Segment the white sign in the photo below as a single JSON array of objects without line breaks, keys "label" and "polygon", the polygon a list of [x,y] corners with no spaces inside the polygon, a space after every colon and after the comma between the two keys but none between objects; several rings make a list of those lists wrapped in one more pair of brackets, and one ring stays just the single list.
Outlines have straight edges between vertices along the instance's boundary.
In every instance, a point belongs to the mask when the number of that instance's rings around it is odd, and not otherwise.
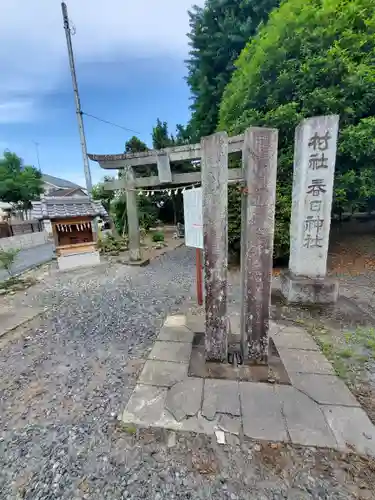
[{"label": "white sign", "polygon": [[198,248],[203,249],[203,217],[202,194],[202,188],[193,188],[183,192],[184,212],[185,243],[189,247]]}]

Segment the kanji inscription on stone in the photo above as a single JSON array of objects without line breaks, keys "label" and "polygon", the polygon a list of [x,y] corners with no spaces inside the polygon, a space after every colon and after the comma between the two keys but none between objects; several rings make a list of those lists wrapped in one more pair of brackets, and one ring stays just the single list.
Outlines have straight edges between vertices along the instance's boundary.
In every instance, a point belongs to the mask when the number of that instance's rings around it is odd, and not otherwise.
[{"label": "kanji inscription on stone", "polygon": [[327,259],[330,227],[337,140],[339,116],[334,115],[309,118],[303,121],[296,129],[292,211],[291,224],[291,247],[289,268],[292,274],[314,278],[325,276]]}]

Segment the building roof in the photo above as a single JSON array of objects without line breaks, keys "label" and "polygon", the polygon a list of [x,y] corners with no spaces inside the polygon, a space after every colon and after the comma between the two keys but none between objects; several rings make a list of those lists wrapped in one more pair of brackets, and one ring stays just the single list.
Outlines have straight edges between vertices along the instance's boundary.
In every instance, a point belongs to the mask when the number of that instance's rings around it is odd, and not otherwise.
[{"label": "building roof", "polygon": [[31,217],[37,219],[48,219],[65,218],[83,216],[90,216],[94,217],[99,216],[107,216],[108,214],[100,202],[90,201],[88,197],[70,197],[66,196],[64,197],[45,197],[39,202],[33,202],[32,204]]},{"label": "building roof", "polygon": [[63,197],[70,196],[77,191],[81,191],[82,195],[82,196],[86,196],[86,193],[84,193],[83,188],[77,187],[73,188],[59,188],[49,192],[48,195],[50,197]]},{"label": "building roof", "polygon": [[70,181],[56,177],[52,176],[51,175],[42,173],[42,180],[47,183],[51,184],[52,185],[57,187],[55,188],[79,188],[83,189],[82,187]]}]

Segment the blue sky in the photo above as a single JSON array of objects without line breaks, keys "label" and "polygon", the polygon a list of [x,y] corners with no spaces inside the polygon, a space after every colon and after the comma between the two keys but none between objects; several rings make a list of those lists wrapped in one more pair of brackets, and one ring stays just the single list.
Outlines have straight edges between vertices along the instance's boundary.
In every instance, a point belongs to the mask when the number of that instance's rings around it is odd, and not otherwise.
[{"label": "blue sky", "polygon": [[[203,0],[138,0],[134,3],[127,0],[66,0],[70,18],[77,32],[72,38],[82,107],[86,112],[137,131],[140,138],[150,144],[152,127],[158,118],[167,121],[173,131],[177,123],[186,123],[189,117],[189,91],[183,77],[187,73],[184,63],[188,50],[186,34],[189,28],[187,11],[192,3],[203,4]],[[0,8],[0,65],[2,72],[0,83],[0,152],[6,148],[14,151],[23,158],[26,164],[37,164],[36,149],[34,142],[38,142],[42,172],[62,177],[84,185],[83,168],[66,47],[59,0],[2,0]],[[85,117],[88,151],[92,153],[117,153],[123,151],[125,141],[133,134]],[[91,162],[93,182],[100,180],[104,173],[96,164]]]}]

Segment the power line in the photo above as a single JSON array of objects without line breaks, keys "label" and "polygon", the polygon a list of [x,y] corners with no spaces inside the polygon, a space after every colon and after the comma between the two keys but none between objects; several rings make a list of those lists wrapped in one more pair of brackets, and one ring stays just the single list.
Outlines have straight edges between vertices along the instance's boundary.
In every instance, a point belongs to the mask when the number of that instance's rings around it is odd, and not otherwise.
[{"label": "power line", "polygon": [[99,121],[118,128],[122,129],[126,131],[129,131],[134,133],[140,135],[140,133],[132,129],[124,127],[115,123],[103,119],[88,113],[81,111],[81,114],[90,117]]}]

